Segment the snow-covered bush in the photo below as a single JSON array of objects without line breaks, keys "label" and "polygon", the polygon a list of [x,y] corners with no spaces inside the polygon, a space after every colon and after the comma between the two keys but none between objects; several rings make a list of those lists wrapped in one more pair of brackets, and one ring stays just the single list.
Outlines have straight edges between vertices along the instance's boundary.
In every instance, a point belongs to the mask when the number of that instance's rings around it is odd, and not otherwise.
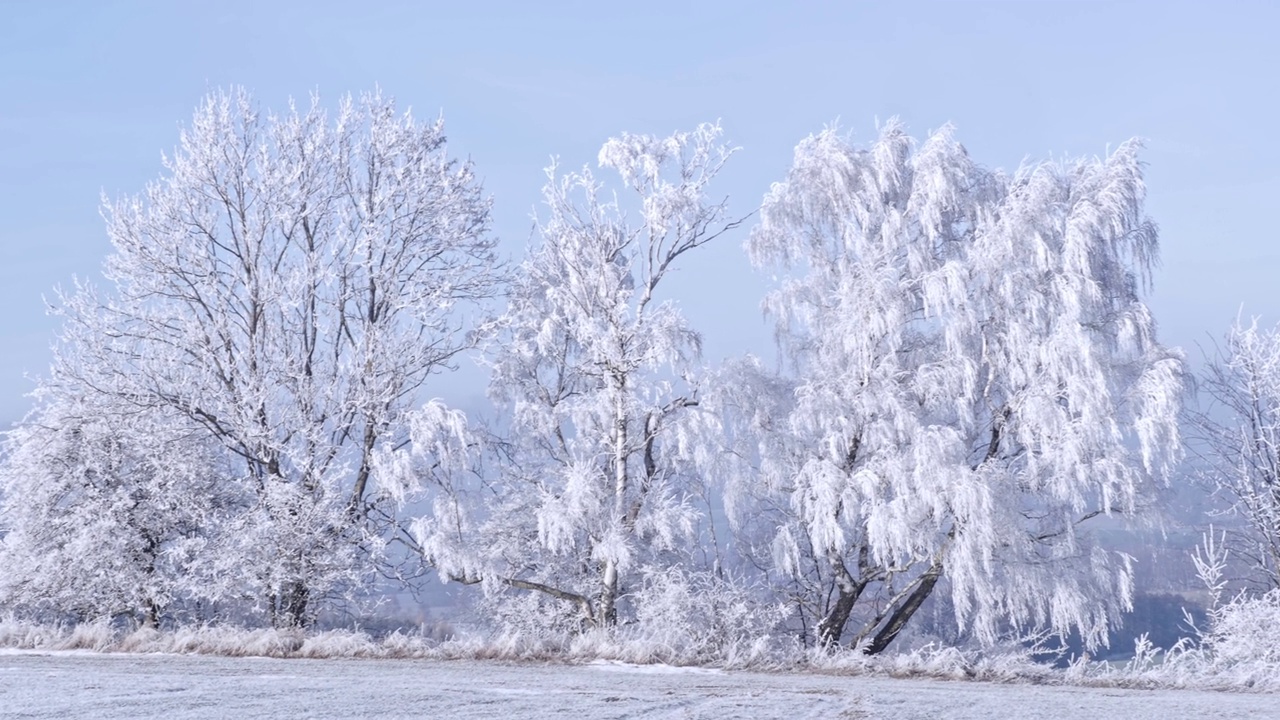
[{"label": "snow-covered bush", "polygon": [[1082,665],[1074,668],[1076,680],[1128,685],[1190,687],[1238,690],[1280,690],[1280,590],[1274,589],[1257,595],[1242,590],[1224,600],[1228,584],[1226,573],[1229,555],[1225,533],[1216,533],[1211,526],[1192,556],[1197,574],[1210,594],[1211,601],[1204,626],[1198,627],[1189,613],[1185,619],[1194,632],[1165,652],[1155,648],[1144,635],[1136,641],[1134,657],[1121,670],[1104,669],[1092,672]]},{"label": "snow-covered bush", "polygon": [[1240,596],[1211,611],[1211,626],[1202,639],[1206,647],[1211,650],[1217,663],[1227,665],[1239,665],[1245,663],[1268,664],[1280,670],[1280,590],[1272,590],[1255,597]]},{"label": "snow-covered bush", "polygon": [[1223,595],[1227,587],[1225,572],[1230,552],[1225,543],[1225,533],[1216,537],[1212,526],[1193,556],[1198,575],[1210,592],[1212,603],[1208,611],[1208,626],[1199,633],[1199,647],[1208,654],[1208,669],[1215,675],[1228,675],[1243,678],[1271,673],[1280,679],[1280,589],[1272,589],[1261,594],[1251,594],[1243,589],[1224,602]]},{"label": "snow-covered bush", "polygon": [[779,648],[778,627],[789,613],[789,609],[768,601],[763,589],[738,580],[718,576],[711,571],[693,571],[677,566],[647,573],[641,587],[634,594],[636,613],[636,629],[623,635],[633,641],[653,648],[653,655],[665,662],[684,664],[745,664],[766,657]]},{"label": "snow-covered bush", "polygon": [[218,482],[216,456],[207,444],[191,438],[190,427],[171,415],[130,413],[93,395],[76,397],[63,388],[45,387],[36,410],[4,438],[0,483],[5,499],[0,507],[0,571],[0,604],[27,617],[64,618],[79,621],[116,618],[156,624],[161,616],[190,618],[189,598],[208,595],[221,527],[214,521],[218,508],[236,507],[239,498],[228,484]]}]

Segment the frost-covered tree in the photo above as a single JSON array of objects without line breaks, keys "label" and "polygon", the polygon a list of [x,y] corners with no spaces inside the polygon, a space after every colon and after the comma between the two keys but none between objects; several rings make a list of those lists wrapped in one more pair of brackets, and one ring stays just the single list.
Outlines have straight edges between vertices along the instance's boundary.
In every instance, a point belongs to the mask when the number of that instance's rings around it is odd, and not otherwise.
[{"label": "frost-covered tree", "polygon": [[1062,632],[1077,628],[1090,643],[1105,641],[1108,618],[1129,605],[1132,591],[1129,558],[1090,546],[1084,522],[1099,515],[1133,517],[1178,457],[1177,414],[1182,377],[1181,356],[1156,344],[1154,321],[1139,296],[1156,256],[1156,228],[1142,215],[1144,188],[1136,141],[1126,143],[1104,159],[1030,164],[1010,177],[975,164],[946,128],[917,147],[895,121],[865,150],[830,129],[799,144],[788,177],[769,191],[748,248],[755,264],[782,277],[766,302],[791,367],[790,380],[757,371],[745,373],[738,408],[759,449],[759,481],[734,485],[735,505],[776,519],[770,554],[816,622],[812,626],[823,645],[846,641],[874,653],[888,646],[939,584],[949,588],[956,621],[987,642],[1004,629],[1039,626]]},{"label": "frost-covered tree", "polygon": [[[441,122],[420,124],[378,94],[344,100],[332,119],[315,98],[308,109],[264,116],[244,91],[214,93],[199,107],[160,177],[139,196],[104,202],[103,212],[114,250],[105,267],[109,292],[82,283],[59,299],[64,328],[51,374],[51,385],[89,393],[112,412],[181,418],[195,438],[217,444],[227,457],[221,480],[246,500],[214,519],[228,540],[208,592],[223,596],[248,593],[277,625],[309,623],[326,599],[362,584],[398,533],[394,499],[373,493],[368,480],[375,450],[397,434],[423,383],[474,343],[459,309],[493,295],[498,277],[491,239],[487,238],[488,206],[469,165],[449,159]],[[22,495],[9,490],[5,502],[22,503]]]},{"label": "frost-covered tree", "polygon": [[1280,335],[1277,331],[1260,329],[1256,320],[1246,326],[1238,321],[1226,335],[1225,344],[1208,362],[1198,385],[1207,402],[1201,410],[1191,413],[1191,445],[1202,463],[1199,469],[1211,487],[1225,500],[1230,514],[1244,521],[1241,528],[1233,527],[1229,535],[1232,554],[1246,561],[1257,574],[1250,578],[1267,590],[1280,587]]},{"label": "frost-covered tree", "polygon": [[[697,503],[696,453],[708,446],[693,439],[716,428],[714,420],[697,409],[700,340],[673,302],[662,299],[659,287],[680,259],[738,224],[726,218],[726,201],[709,197],[709,184],[733,152],[721,142],[719,126],[706,125],[664,138],[629,134],[607,141],[599,155],[599,165],[617,170],[627,190],[622,197],[606,195],[590,170],[560,175],[551,167],[545,188],[546,216],[538,226],[540,241],[521,268],[488,355],[492,368],[491,394],[504,418],[490,442],[496,457],[486,489],[459,501],[460,485],[445,487],[435,510],[416,527],[425,553],[447,578],[486,583],[490,592],[533,591],[552,603],[551,613],[571,625],[611,626],[619,621],[619,605],[647,574],[693,554],[689,546],[705,516]],[[434,466],[440,457],[437,425],[425,422],[415,443]],[[484,510],[469,515],[454,508],[479,503]]]},{"label": "frost-covered tree", "polygon": [[118,413],[95,403],[96,397],[52,393],[47,387],[41,397],[49,398],[8,435],[0,475],[7,499],[0,514],[0,527],[6,530],[0,543],[0,602],[12,611],[80,619],[127,616],[154,626],[172,605],[192,596],[192,589],[208,579],[201,566],[208,564],[211,539],[205,519],[234,498],[224,496],[216,476],[216,452],[193,441],[177,424],[152,422],[154,418]]}]

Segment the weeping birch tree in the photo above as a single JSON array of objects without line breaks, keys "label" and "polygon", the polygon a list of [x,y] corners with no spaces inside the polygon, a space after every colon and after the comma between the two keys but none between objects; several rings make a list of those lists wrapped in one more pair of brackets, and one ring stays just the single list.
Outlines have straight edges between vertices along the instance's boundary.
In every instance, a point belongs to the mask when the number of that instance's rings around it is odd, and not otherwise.
[{"label": "weeping birch tree", "polygon": [[[875,654],[889,646],[938,586],[947,587],[957,623],[987,642],[1008,629],[1046,627],[1060,633],[1077,628],[1090,644],[1105,641],[1109,621],[1132,601],[1130,559],[1090,544],[1087,521],[1100,516],[1136,518],[1158,483],[1167,479],[1178,455],[1177,417],[1183,368],[1180,354],[1157,344],[1153,319],[1140,297],[1156,258],[1156,228],[1143,214],[1144,186],[1137,142],[1126,142],[1104,159],[1027,164],[1010,177],[975,164],[947,127],[917,147],[899,125],[890,122],[871,146],[861,150],[830,129],[799,144],[788,176],[769,191],[748,248],[756,266],[782,276],[766,302],[790,367],[790,381],[756,371],[744,375],[740,418],[759,449],[759,482],[739,487],[739,506],[770,509],[778,519],[770,550],[776,567],[796,583],[820,644],[850,643]],[[751,400],[780,385],[783,398]]]},{"label": "weeping birch tree", "polygon": [[[222,536],[216,579],[200,591],[240,601],[281,625],[308,624],[327,600],[361,586],[385,557],[388,543],[404,535],[395,520],[395,507],[371,492],[369,477],[376,448],[403,432],[403,412],[418,404],[418,389],[474,343],[462,311],[492,296],[499,273],[487,232],[488,206],[470,167],[448,157],[441,122],[420,124],[378,94],[343,100],[332,118],[314,97],[308,108],[263,115],[246,92],[237,90],[212,94],[200,105],[174,153],[164,159],[165,174],[138,196],[103,202],[103,212],[114,251],[106,263],[107,291],[83,283],[59,298],[64,324],[48,385],[56,391],[87,394],[111,412],[168,418],[223,453],[221,480],[240,500],[203,520]],[[8,492],[7,504],[23,503],[22,495]]]}]

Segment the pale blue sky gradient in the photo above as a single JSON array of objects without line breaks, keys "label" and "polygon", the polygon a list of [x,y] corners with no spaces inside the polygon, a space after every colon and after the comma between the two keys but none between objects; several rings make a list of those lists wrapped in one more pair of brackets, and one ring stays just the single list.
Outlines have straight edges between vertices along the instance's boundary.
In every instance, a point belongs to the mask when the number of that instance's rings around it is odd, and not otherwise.
[{"label": "pale blue sky gradient", "polygon": [[[723,3],[139,2],[47,2],[0,0],[0,333],[0,421],[17,420],[29,406],[25,375],[45,372],[54,322],[45,315],[41,296],[76,275],[94,278],[109,247],[98,212],[98,195],[135,193],[160,173],[160,153],[175,146],[179,127],[208,89],[243,84],[269,109],[316,90],[329,101],[378,86],[423,117],[443,112],[454,152],[471,156],[495,201],[495,230],[512,256],[523,251],[547,162],[555,154],[569,167],[593,161],[601,141],[620,131],[663,133],[720,118],[729,139],[742,146],[721,186],[740,213],[752,210],[770,183],[782,177],[796,141],[836,120],[864,140],[874,137],[875,120],[898,114],[918,138],[950,120],[972,155],[985,164],[1013,168],[1025,157],[1100,154],[1132,135],[1147,137],[1149,212],[1162,227],[1163,261],[1152,302],[1166,342],[1190,347],[1224,331],[1240,310],[1280,321],[1280,239],[1271,217],[1280,189],[1280,142],[1276,138],[1280,4],[1264,2]],[[751,271],[741,250],[745,229],[687,263],[671,289],[705,337],[709,361],[750,350],[771,355],[771,333],[757,310],[765,282]]]}]

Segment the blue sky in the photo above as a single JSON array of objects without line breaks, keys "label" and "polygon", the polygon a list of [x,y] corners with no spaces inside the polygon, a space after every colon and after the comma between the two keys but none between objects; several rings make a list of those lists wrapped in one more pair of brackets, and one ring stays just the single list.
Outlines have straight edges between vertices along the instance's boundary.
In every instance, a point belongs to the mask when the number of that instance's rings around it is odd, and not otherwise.
[{"label": "blue sky", "polygon": [[[569,167],[593,161],[601,141],[620,131],[664,133],[720,118],[729,139],[742,146],[720,187],[745,214],[785,171],[795,142],[835,120],[863,140],[873,138],[876,120],[898,115],[918,137],[948,121],[979,162],[1011,169],[1025,158],[1102,153],[1131,136],[1147,137],[1149,212],[1162,228],[1163,261],[1151,300],[1166,342],[1191,348],[1223,333],[1239,310],[1280,321],[1280,250],[1269,212],[1280,192],[1280,143],[1274,133],[1280,53],[1273,37],[1280,15],[1276,3],[1082,2],[493,3],[369,2],[8,2],[0,4],[0,351],[0,422],[19,419],[29,405],[27,375],[45,372],[54,322],[45,315],[42,297],[74,276],[94,277],[109,247],[98,212],[98,196],[136,193],[160,173],[160,152],[170,149],[199,99],[210,89],[243,84],[268,108],[317,90],[329,101],[378,86],[423,117],[443,112],[454,152],[471,157],[495,202],[494,229],[512,256],[523,252],[547,162],[555,154]],[[771,353],[771,334],[757,308],[765,285],[740,252],[745,230],[687,262],[671,290],[706,337],[708,360],[745,352]]]}]

